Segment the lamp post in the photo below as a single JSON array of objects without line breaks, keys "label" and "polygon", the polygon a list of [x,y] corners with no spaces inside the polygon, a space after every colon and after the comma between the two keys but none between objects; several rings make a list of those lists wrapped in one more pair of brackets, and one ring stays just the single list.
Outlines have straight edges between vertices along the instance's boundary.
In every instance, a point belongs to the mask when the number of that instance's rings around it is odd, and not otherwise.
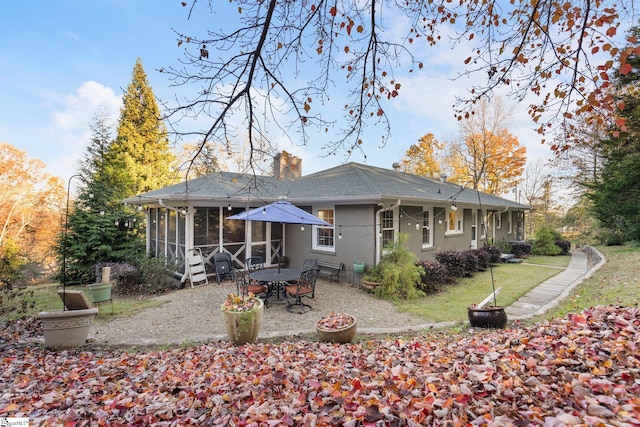
[{"label": "lamp post", "polygon": [[62,271],[63,293],[63,311],[67,311],[66,300],[66,283],[67,279],[66,274],[67,245],[68,223],[69,212],[70,196],[70,188],[73,178],[80,178],[83,176],[80,174],[75,174],[70,177],[68,181],[67,192],[66,208],[65,215],[65,221],[63,233],[63,260]]}]

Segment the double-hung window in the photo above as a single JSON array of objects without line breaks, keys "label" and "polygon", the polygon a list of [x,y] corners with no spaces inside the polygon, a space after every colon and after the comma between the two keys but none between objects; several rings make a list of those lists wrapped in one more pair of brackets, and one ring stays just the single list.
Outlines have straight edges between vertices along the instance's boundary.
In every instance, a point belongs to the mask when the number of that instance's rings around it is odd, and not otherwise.
[{"label": "double-hung window", "polygon": [[446,234],[459,234],[463,232],[463,214],[462,209],[458,209],[457,207],[452,207],[447,210],[447,227]]},{"label": "double-hung window", "polygon": [[393,210],[386,210],[381,213],[381,218],[382,246],[383,250],[394,243],[394,214]]},{"label": "double-hung window", "polygon": [[430,210],[424,210],[422,213],[422,247],[424,248],[433,247],[432,228],[432,223],[431,225],[432,218]]},{"label": "double-hung window", "polygon": [[335,228],[334,224],[335,212],[334,208],[323,208],[317,210],[316,215],[319,218],[331,224],[331,226],[318,225],[313,227],[313,249],[317,250],[335,252]]}]

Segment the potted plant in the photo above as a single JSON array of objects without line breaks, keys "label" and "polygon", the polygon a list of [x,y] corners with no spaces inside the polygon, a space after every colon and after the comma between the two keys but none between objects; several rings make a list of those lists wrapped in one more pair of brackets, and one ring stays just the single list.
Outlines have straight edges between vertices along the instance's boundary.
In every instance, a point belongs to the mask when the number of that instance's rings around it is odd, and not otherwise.
[{"label": "potted plant", "polygon": [[371,268],[366,270],[363,276],[362,281],[362,287],[369,292],[373,292],[376,288],[382,284],[383,277],[382,276],[382,268],[381,264],[377,264],[377,265]]},{"label": "potted plant", "polygon": [[[468,307],[468,316],[471,326],[485,328],[504,328],[507,324],[508,318],[504,307],[497,304],[497,296],[500,290],[495,288],[495,280],[492,280],[492,288],[493,292],[486,298],[478,304],[473,304]],[[488,265],[489,269],[492,270],[493,261],[490,261]],[[493,273],[491,273],[491,277],[493,278]],[[494,305],[490,305],[492,301]]]},{"label": "potted plant", "polygon": [[473,303],[468,309],[468,318],[472,326],[484,328],[504,328],[506,325],[508,320],[507,315],[503,306],[492,305],[488,306],[481,306]]},{"label": "potted plant", "polygon": [[357,319],[353,316],[348,314],[331,312],[329,315],[323,317],[316,322],[316,330],[319,337],[322,341],[341,343],[346,343],[351,341],[355,336],[357,328]]},{"label": "potted plant", "polygon": [[247,343],[255,343],[263,320],[264,302],[252,293],[249,293],[247,297],[229,293],[221,308],[223,315],[226,332],[229,338],[237,345],[243,345]]}]

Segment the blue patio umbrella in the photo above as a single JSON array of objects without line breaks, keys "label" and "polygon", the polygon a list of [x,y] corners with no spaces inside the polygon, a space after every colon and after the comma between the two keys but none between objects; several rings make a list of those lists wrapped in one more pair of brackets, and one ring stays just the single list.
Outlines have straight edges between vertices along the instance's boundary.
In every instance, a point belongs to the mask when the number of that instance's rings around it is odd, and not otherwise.
[{"label": "blue patio umbrella", "polygon": [[[256,208],[227,217],[227,219],[235,220],[256,221],[271,222],[285,224],[295,224],[318,225],[331,226],[333,225],[286,201],[277,201],[262,207]],[[278,265],[280,269],[280,255],[282,244],[282,236],[278,250]]]}]

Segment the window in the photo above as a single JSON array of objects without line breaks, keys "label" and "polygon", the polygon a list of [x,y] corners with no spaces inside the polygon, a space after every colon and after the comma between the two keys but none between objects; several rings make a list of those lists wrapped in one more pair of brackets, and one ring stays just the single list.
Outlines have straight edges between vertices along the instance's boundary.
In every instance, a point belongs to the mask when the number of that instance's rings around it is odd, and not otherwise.
[{"label": "window", "polygon": [[495,215],[495,223],[496,229],[501,229],[502,223],[501,219],[502,215],[502,213],[500,212],[496,212]]},{"label": "window", "polygon": [[447,227],[446,234],[457,234],[463,232],[463,220],[462,211],[454,206],[452,208],[448,209],[447,214]]},{"label": "window", "polygon": [[321,219],[333,225],[331,226],[322,226],[318,225],[313,227],[313,249],[318,250],[335,251],[334,230],[335,232],[334,221],[334,209],[318,209],[316,216]]},{"label": "window", "polygon": [[507,232],[508,234],[512,234],[512,226],[513,220],[512,222],[513,216],[512,218],[513,211],[509,211],[507,215],[508,222],[507,227]]},{"label": "window", "polygon": [[394,243],[394,217],[393,210],[386,210],[381,213],[381,217],[382,247],[383,249]]},{"label": "window", "polygon": [[424,248],[433,246],[432,241],[431,228],[431,215],[429,210],[424,210],[422,213],[422,247]]}]

